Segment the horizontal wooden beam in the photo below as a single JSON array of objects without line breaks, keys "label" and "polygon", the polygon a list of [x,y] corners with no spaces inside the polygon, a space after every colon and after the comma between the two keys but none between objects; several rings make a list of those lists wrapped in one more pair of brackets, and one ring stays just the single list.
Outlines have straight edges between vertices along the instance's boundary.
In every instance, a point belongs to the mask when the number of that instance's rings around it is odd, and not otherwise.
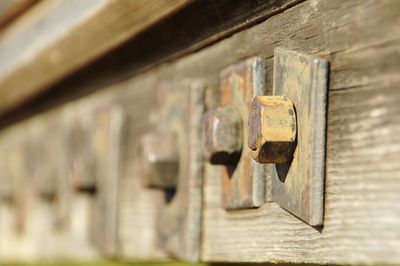
[{"label": "horizontal wooden beam", "polygon": [[81,1],[77,0],[66,0],[58,1],[46,0],[38,3],[8,27],[0,39],[0,114],[13,107],[35,96],[54,83],[87,64],[141,32],[148,27],[184,6],[188,2],[184,0],[138,0],[134,1],[102,0]]},{"label": "horizontal wooden beam", "polygon": [[0,29],[2,29],[8,24],[22,13],[24,12],[34,4],[39,1],[37,0],[4,0],[0,1]]},{"label": "horizontal wooden beam", "polygon": [[[217,41],[230,36],[239,31],[269,18],[300,3],[305,0],[261,0],[247,1],[225,0],[199,0],[191,1],[183,7],[161,21],[145,29],[122,44],[81,69],[76,69],[67,77],[49,87],[39,89],[31,86],[28,87],[39,96],[32,99],[27,97],[23,98],[17,96],[13,103],[6,108],[0,109],[0,128],[25,117],[58,105],[62,102],[93,92],[114,83],[131,77],[165,62],[168,62],[194,52]],[[93,37],[92,46],[99,45]],[[20,85],[20,90],[26,86],[26,82]]]}]

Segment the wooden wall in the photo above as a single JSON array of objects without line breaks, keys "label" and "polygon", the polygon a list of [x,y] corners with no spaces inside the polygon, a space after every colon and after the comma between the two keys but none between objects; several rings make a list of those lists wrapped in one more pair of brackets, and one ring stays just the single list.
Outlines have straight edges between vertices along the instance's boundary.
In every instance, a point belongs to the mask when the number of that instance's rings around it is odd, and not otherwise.
[{"label": "wooden wall", "polygon": [[[205,165],[203,205],[201,257],[204,262],[280,262],[352,264],[400,264],[400,258],[400,128],[400,110],[397,103],[400,98],[400,2],[396,0],[346,0],[340,1],[318,0],[307,0],[271,17],[252,27],[237,33],[187,56],[161,64],[133,77],[125,78],[110,86],[97,86],[103,90],[79,102],[85,103],[91,97],[98,97],[104,103],[121,105],[128,115],[128,136],[125,175],[121,184],[119,222],[120,220],[119,238],[122,258],[143,259],[164,258],[165,254],[154,246],[154,217],[160,195],[156,192],[144,190],[138,186],[133,163],[135,159],[129,151],[136,144],[138,136],[155,125],[158,120],[151,120],[151,112],[155,107],[155,94],[161,82],[201,79],[207,83],[206,103],[208,107],[216,106],[219,96],[219,73],[223,68],[252,56],[260,56],[266,59],[267,91],[272,91],[273,53],[275,47],[283,47],[330,60],[330,66],[325,193],[325,214],[323,227],[318,229],[310,227],[282,209],[275,203],[269,202],[257,209],[226,212],[221,205],[221,179],[217,166]],[[55,116],[61,115],[63,109],[74,108],[72,101],[49,111]],[[84,89],[87,83],[76,80],[72,87]],[[271,183],[267,174],[267,186]]]}]

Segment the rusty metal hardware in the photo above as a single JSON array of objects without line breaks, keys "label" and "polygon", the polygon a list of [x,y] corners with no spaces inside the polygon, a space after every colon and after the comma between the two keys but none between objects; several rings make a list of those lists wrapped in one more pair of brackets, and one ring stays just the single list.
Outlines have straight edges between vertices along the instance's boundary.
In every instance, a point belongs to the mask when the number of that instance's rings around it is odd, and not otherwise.
[{"label": "rusty metal hardware", "polygon": [[5,180],[3,179],[5,178],[0,178],[0,179],[2,183],[0,187],[0,201],[6,203],[11,203],[14,201],[14,197],[12,191],[11,185]]},{"label": "rusty metal hardware", "polygon": [[57,167],[57,156],[51,152],[51,148],[54,148],[53,144],[53,139],[46,138],[48,142],[49,146],[45,147],[42,142],[38,140],[40,136],[38,132],[37,136],[33,136],[35,141],[30,142],[24,144],[27,150],[24,159],[27,165],[29,171],[32,175],[36,191],[40,199],[49,202],[53,202],[57,196],[58,187],[59,183],[59,173]]},{"label": "rusty metal hardware", "polygon": [[148,133],[140,140],[137,159],[143,161],[140,172],[141,178],[145,179],[145,185],[163,189],[166,195],[166,200],[159,213],[157,229],[158,245],[173,257],[189,261],[198,261],[200,257],[200,233],[203,171],[202,164],[201,122],[204,114],[204,95],[205,87],[202,82],[193,81],[178,83],[163,83],[159,90],[159,101],[158,106],[159,122],[154,133]]},{"label": "rusty metal hardware", "polygon": [[64,146],[68,148],[67,157],[68,178],[74,190],[78,192],[94,193],[96,189],[95,178],[95,162],[90,153],[90,134],[88,126],[84,127],[79,120],[74,122],[67,129],[66,142]]},{"label": "rusty metal hardware", "polygon": [[256,96],[265,94],[265,64],[263,59],[256,57],[229,67],[222,72],[220,76],[221,84],[221,99],[219,105],[216,109],[208,111],[205,121],[205,157],[211,163],[220,165],[223,182],[223,204],[226,209],[237,209],[258,207],[265,202],[265,187],[264,166],[252,160],[251,155],[251,151],[246,144],[248,141],[248,132],[242,127],[248,124],[248,115],[252,107],[252,100]]},{"label": "rusty metal hardware", "polygon": [[142,181],[146,187],[166,189],[175,189],[177,184],[177,179],[179,172],[179,153],[178,142],[174,136],[170,135],[164,135],[153,133],[148,133],[142,137],[139,143],[138,160],[140,160],[139,167],[141,167]]},{"label": "rusty metal hardware", "polygon": [[205,134],[205,148],[204,153],[207,160],[212,164],[228,165],[235,164],[239,161],[242,148],[242,128],[240,115],[234,107],[230,106],[226,106],[207,111],[205,115],[205,128],[204,126]]},{"label": "rusty metal hardware", "polygon": [[[22,158],[30,177],[32,180],[33,190],[38,197],[38,198],[47,202],[53,202],[55,199],[57,191],[58,180],[57,165],[56,161],[58,156],[52,153],[52,149],[54,149],[54,138],[50,137],[47,132],[54,132],[54,130],[50,130],[49,126],[45,127],[39,123],[32,123],[29,127],[29,138],[23,139],[19,143],[25,151]],[[48,145],[43,145],[42,139],[46,139]]]},{"label": "rusty metal hardware", "polygon": [[326,104],[328,80],[328,62],[322,59],[283,49],[276,48],[274,58],[273,92],[274,96],[266,96],[255,99],[253,111],[250,118],[250,133],[249,146],[254,150],[253,155],[256,160],[263,163],[274,163],[272,171],[272,199],[285,209],[312,226],[323,225],[323,198],[325,163]]},{"label": "rusty metal hardware", "polygon": [[253,159],[260,163],[283,163],[291,161],[296,144],[296,116],[293,104],[290,99],[284,96],[256,96],[253,101],[252,108],[249,118],[249,133],[248,146],[253,150],[252,155]]},{"label": "rusty metal hardware", "polygon": [[1,177],[7,178],[10,186],[11,191],[9,191],[11,197],[13,222],[12,226],[15,233],[19,234],[23,234],[27,228],[27,218],[29,210],[27,208],[28,199],[27,194],[30,193],[29,189],[26,185],[30,180],[30,176],[25,159],[25,147],[21,143],[21,134],[7,134],[2,136],[6,140],[2,147],[3,152],[1,155],[1,171],[4,175]]},{"label": "rusty metal hardware", "polygon": [[119,106],[107,105],[105,106],[93,107],[88,113],[78,114],[83,117],[87,116],[86,124],[89,129],[87,137],[88,142],[86,148],[91,158],[93,158],[93,166],[95,171],[91,172],[95,183],[95,192],[92,196],[91,204],[90,223],[90,239],[105,256],[115,256],[118,246],[118,237],[117,232],[118,222],[118,212],[117,208],[118,194],[118,187],[120,176],[122,145],[124,140],[125,112]]},{"label": "rusty metal hardware", "polygon": [[0,203],[3,203],[10,204],[15,202],[15,196],[12,177],[8,168],[6,164],[6,161],[4,157],[6,155],[2,154],[0,156]]},{"label": "rusty metal hardware", "polygon": [[94,174],[96,185],[96,191],[95,198],[93,205],[92,221],[95,225],[90,235],[97,245],[106,255],[111,256],[116,254],[118,246],[117,228],[118,214],[117,208],[118,192],[118,188],[120,173],[123,140],[124,138],[123,131],[126,119],[124,111],[119,106],[105,106],[107,107],[97,108],[93,113],[91,137],[91,153],[96,163],[96,171]]},{"label": "rusty metal hardware", "polygon": [[57,180],[58,178],[56,170],[54,167],[50,166],[41,166],[43,167],[38,167],[34,173],[34,176],[36,180],[37,184],[37,190],[40,198],[45,201],[50,202],[54,201],[57,195]]}]

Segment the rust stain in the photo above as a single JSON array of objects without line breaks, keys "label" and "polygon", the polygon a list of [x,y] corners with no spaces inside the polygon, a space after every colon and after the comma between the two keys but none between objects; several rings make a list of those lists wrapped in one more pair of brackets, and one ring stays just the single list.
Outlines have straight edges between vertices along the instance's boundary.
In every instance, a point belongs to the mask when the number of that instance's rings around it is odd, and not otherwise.
[{"label": "rust stain", "polygon": [[254,202],[254,194],[253,187],[255,172],[254,166],[248,146],[248,135],[246,130],[248,123],[248,116],[252,107],[252,102],[254,95],[254,86],[253,82],[255,77],[253,77],[254,69],[254,58],[229,67],[222,72],[221,77],[221,97],[220,106],[233,106],[239,112],[243,130],[242,139],[242,147],[240,160],[237,164],[224,166],[222,167],[223,185],[223,201],[225,209],[236,209],[257,207],[258,202]]},{"label": "rust stain", "polygon": [[258,96],[254,98],[251,111],[249,125],[249,146],[252,150],[252,156],[258,163],[282,163],[290,161],[292,159],[294,150],[296,145],[296,135],[297,131],[296,118],[294,106],[288,97],[282,96]]}]

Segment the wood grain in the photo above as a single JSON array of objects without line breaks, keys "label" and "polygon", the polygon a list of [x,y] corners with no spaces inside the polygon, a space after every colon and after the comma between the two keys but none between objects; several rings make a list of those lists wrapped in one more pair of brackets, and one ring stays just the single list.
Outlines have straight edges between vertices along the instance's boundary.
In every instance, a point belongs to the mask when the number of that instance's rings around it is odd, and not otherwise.
[{"label": "wood grain", "polygon": [[20,102],[30,98],[73,71],[80,68],[135,35],[164,17],[185,5],[186,1],[182,0],[164,1],[128,1],[108,0],[78,1],[74,0],[54,1],[49,0],[39,3],[14,24],[10,26],[0,39],[0,55],[2,59],[0,63],[0,93],[2,97],[0,104],[0,112],[1,112]]},{"label": "wood grain", "polygon": [[[124,146],[123,165],[119,189],[118,214],[118,241],[119,245],[118,256],[125,259],[134,260],[149,260],[154,261],[167,260],[167,254],[159,247],[157,231],[157,219],[164,203],[164,194],[161,190],[145,188],[139,175],[139,167],[135,158],[136,150],[140,136],[145,133],[155,129],[154,115],[156,92],[157,81],[151,77],[136,81],[138,82],[129,81],[117,84],[110,90],[104,94],[100,93],[97,97],[106,102],[112,101],[118,103],[124,110],[127,116],[126,131],[127,138],[125,140]],[[148,88],[147,92],[143,94],[143,88]]]},{"label": "wood grain", "polygon": [[[395,264],[400,262],[400,233],[398,226],[400,219],[400,209],[397,203],[400,199],[399,173],[400,141],[397,133],[400,129],[398,116],[400,111],[396,103],[400,97],[398,90],[400,64],[398,35],[399,31],[399,3],[395,1],[369,2],[341,1],[340,4],[326,1],[309,1],[293,8],[248,31],[236,35],[208,51],[222,61],[229,57],[222,50],[232,53],[228,61],[259,53],[267,57],[272,55],[272,48],[278,45],[323,56],[332,62],[331,73],[328,116],[328,130],[325,205],[325,220],[323,228],[319,230],[311,228],[280,208],[274,203],[267,203],[260,209],[237,212],[226,212],[221,206],[220,198],[222,185],[213,167],[209,166],[206,177],[203,246],[203,259],[207,261],[296,262],[349,264]],[[268,80],[272,79],[272,60],[269,61]]]},{"label": "wood grain", "polygon": [[[10,105],[10,108],[0,112],[0,120],[2,124],[12,122],[24,116],[28,116],[34,111],[36,112],[59,104],[67,99],[75,98],[92,92],[100,88],[131,77],[163,62],[170,61],[196,51],[221,39],[231,35],[235,32],[255,24],[289,8],[303,0],[268,0],[246,1],[224,0],[217,1],[211,0],[203,0],[201,1],[192,1],[160,22],[150,26],[138,34],[133,36],[112,51],[100,57],[91,64],[81,69],[75,69],[72,75],[47,89],[43,88],[39,89],[38,93],[42,93],[38,97],[30,98],[15,97],[15,105]],[[31,90],[33,95],[36,90]],[[96,41],[96,37],[90,40]],[[92,45],[98,45],[97,41]]]},{"label": "wood grain", "polygon": [[[61,119],[63,114],[59,112],[41,116],[31,119],[26,123],[20,124],[1,132],[1,145],[3,163],[0,171],[4,179],[4,173],[8,173],[11,180],[15,201],[8,204],[1,202],[0,213],[1,220],[0,225],[0,258],[2,263],[7,262],[46,260],[67,260],[71,261],[90,260],[95,260],[99,259],[99,253],[89,241],[88,236],[89,225],[90,199],[87,195],[75,194],[71,191],[67,177],[68,173],[65,168],[60,167],[62,148],[59,142],[62,128],[56,119]],[[40,169],[53,169],[60,172],[52,172],[52,179],[57,185],[56,200],[44,200],[40,196]],[[39,163],[38,157],[46,157],[46,163]],[[30,148],[35,147],[35,153],[37,157],[32,156]]]},{"label": "wood grain", "polygon": [[218,98],[218,73],[225,67],[250,56],[258,55],[267,59],[267,88],[272,90],[273,49],[278,46],[326,58],[331,62],[329,103],[328,112],[327,158],[324,226],[318,230],[308,226],[273,203],[268,203],[258,209],[226,212],[221,205],[221,182],[218,169],[208,165],[206,169],[203,228],[203,244],[202,259],[206,261],[257,262],[297,262],[350,264],[396,264],[400,262],[400,209],[397,203],[400,199],[399,174],[400,147],[397,133],[400,129],[398,119],[399,111],[396,103],[400,96],[398,92],[400,64],[399,49],[400,18],[398,14],[399,1],[348,1],[334,2],[321,0],[304,2],[248,30],[239,33],[213,46],[170,64],[166,64],[143,75],[163,80],[198,77],[206,79],[210,86],[207,99],[210,106],[215,106]]},{"label": "wood grain", "polygon": [[[236,34],[196,53],[150,70],[138,76],[112,86],[104,85],[103,100],[117,102],[128,109],[132,120],[132,144],[140,133],[151,127],[152,92],[158,81],[181,81],[185,78],[201,78],[207,81],[209,88],[206,97],[208,106],[215,106],[219,98],[219,72],[227,66],[252,56],[261,56],[267,60],[267,90],[272,91],[273,51],[278,46],[325,58],[331,62],[328,104],[327,151],[325,191],[325,210],[324,225],[321,229],[310,227],[271,201],[257,209],[225,212],[221,204],[221,180],[218,167],[206,165],[205,171],[204,204],[202,230],[202,257],[203,261],[224,262],[280,262],[352,264],[400,264],[400,185],[400,108],[398,102],[400,98],[400,58],[399,54],[400,44],[400,2],[396,0],[370,1],[352,1],[309,0],[280,13],[249,29]],[[133,241],[125,244],[124,255],[134,257],[134,249],[142,244],[137,239],[151,242],[154,236],[151,228],[159,195],[146,192],[142,194],[132,194],[125,188],[124,202],[126,209],[121,206],[120,220],[123,227],[121,241]],[[90,79],[80,83],[70,83],[68,88],[90,86]],[[140,198],[141,203],[132,203],[135,197]],[[135,180],[122,183],[134,185]],[[142,251],[151,246],[147,242]],[[59,108],[72,108],[68,104]],[[128,161],[135,160],[131,155]],[[147,252],[148,257],[155,253]],[[267,177],[267,186],[271,181]]]},{"label": "wood grain", "polygon": [[0,4],[0,30],[1,30],[16,18],[19,16],[34,4],[38,1],[36,0],[2,0]]}]

